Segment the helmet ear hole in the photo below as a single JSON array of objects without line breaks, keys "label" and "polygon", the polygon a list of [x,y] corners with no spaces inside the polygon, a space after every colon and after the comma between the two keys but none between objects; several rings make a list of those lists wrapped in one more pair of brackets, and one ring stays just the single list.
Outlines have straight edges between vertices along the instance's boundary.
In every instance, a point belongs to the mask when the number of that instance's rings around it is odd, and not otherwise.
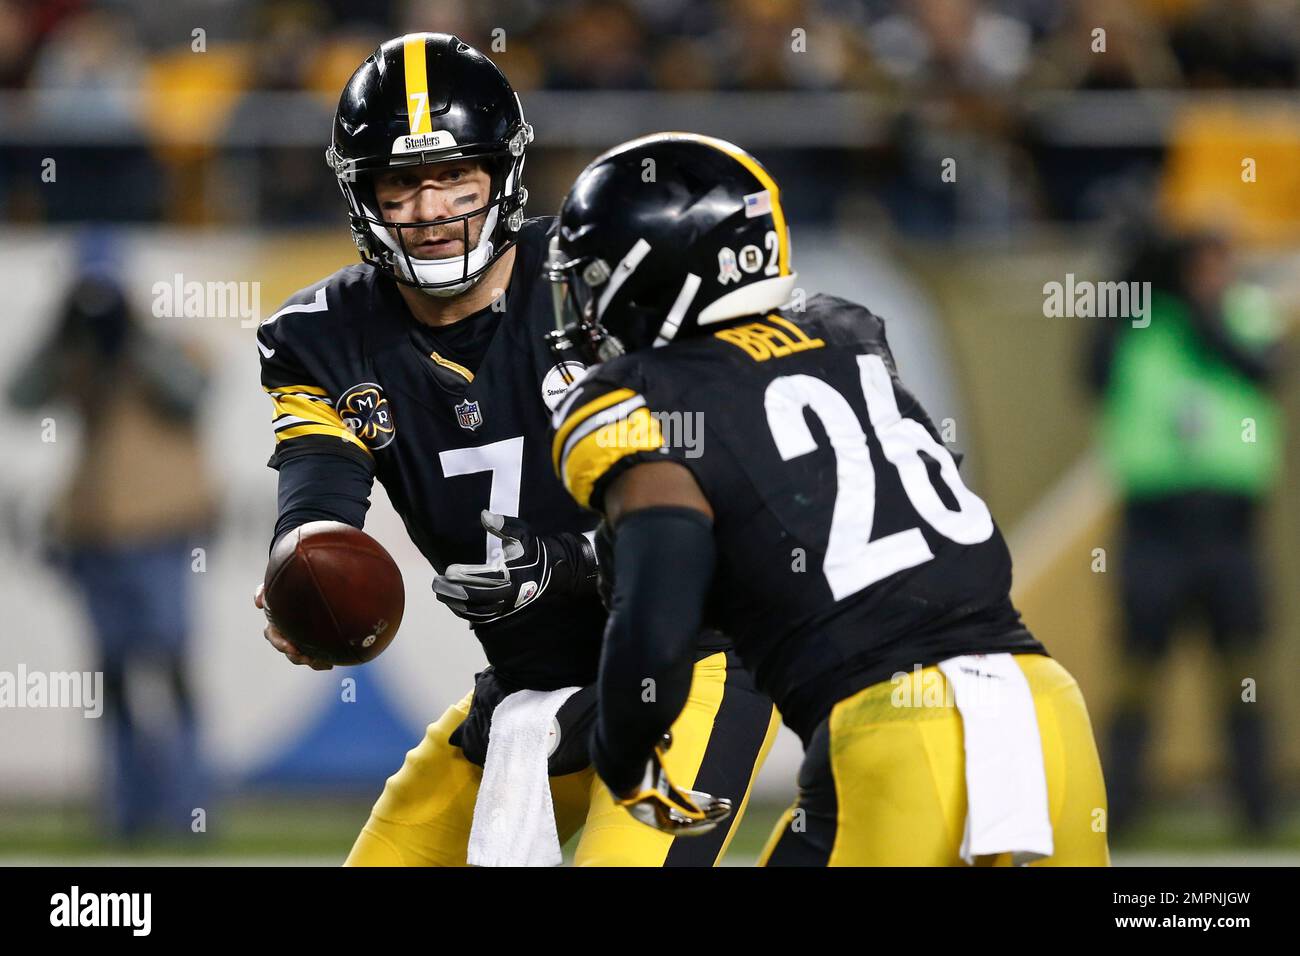
[{"label": "helmet ear hole", "polygon": [[[660,133],[631,140],[595,158],[575,180],[560,208],[556,257],[596,269],[599,259],[614,265],[607,284],[596,287],[597,274],[585,277],[589,287],[602,288],[598,321],[630,351],[667,346],[691,337],[712,334],[711,324],[765,314],[789,305],[797,276],[790,267],[789,235],[776,182],[754,158],[729,142],[687,133]],[[644,174],[653,162],[657,174],[651,185]]]}]

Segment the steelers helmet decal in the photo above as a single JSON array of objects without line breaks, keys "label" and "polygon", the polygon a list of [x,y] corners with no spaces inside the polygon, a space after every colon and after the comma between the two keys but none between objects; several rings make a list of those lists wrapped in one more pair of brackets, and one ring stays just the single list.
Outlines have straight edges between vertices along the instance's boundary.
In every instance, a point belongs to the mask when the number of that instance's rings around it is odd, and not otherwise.
[{"label": "steelers helmet decal", "polygon": [[690,133],[661,133],[630,141],[598,157],[579,176],[564,201],[551,247],[547,274],[552,283],[557,329],[550,342],[557,353],[575,354],[589,362],[605,361],[625,351],[659,346],[697,334],[709,326],[777,309],[789,301],[796,277],[790,266],[790,242],[777,184],[757,160],[730,142]]},{"label": "steelers helmet decal", "polygon": [[[326,157],[347,203],[352,237],[363,260],[398,281],[439,297],[464,292],[511,247],[523,221],[527,192],[522,183],[525,152],[534,135],[524,119],[519,99],[502,73],[488,58],[453,35],[418,32],[384,42],[355,72],[342,92]],[[481,161],[490,177],[489,195],[484,205],[459,215],[428,221],[390,222],[380,213],[372,178],[383,170],[457,159]],[[411,254],[411,237],[434,226],[461,233],[463,255],[425,260]],[[481,231],[471,245],[473,225],[481,222]]]}]

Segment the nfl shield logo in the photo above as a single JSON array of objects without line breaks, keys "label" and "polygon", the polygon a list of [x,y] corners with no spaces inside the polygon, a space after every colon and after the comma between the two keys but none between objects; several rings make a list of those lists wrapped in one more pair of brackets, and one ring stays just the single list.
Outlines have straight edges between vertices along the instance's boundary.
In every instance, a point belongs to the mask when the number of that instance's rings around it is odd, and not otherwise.
[{"label": "nfl shield logo", "polygon": [[466,400],[454,406],[460,427],[473,431],[483,423],[478,401]]}]

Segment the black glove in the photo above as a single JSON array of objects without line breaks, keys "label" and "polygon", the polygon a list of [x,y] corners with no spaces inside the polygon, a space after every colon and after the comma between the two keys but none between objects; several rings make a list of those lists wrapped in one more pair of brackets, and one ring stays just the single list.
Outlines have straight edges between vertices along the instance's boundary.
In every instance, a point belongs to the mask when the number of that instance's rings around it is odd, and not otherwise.
[{"label": "black glove", "polygon": [[[590,766],[589,739],[596,712],[596,686],[592,684],[582,688],[569,697],[556,714],[554,730],[559,740],[552,740],[552,749],[548,758],[548,776],[561,776],[577,772]],[[490,667],[477,675],[469,714],[451,735],[448,741],[454,746],[460,747],[470,762],[481,767],[485,764],[490,735],[491,719],[496,706],[508,695],[523,688],[501,678]]]},{"label": "black glove", "polygon": [[549,535],[533,535],[522,520],[485,511],[481,513],[482,524],[488,532],[502,541],[502,553],[491,563],[479,565],[452,564],[432,581],[436,598],[458,615],[474,624],[488,623],[515,613],[545,596],[569,599],[593,594],[596,586],[596,557],[594,547],[585,535],[571,532]]}]

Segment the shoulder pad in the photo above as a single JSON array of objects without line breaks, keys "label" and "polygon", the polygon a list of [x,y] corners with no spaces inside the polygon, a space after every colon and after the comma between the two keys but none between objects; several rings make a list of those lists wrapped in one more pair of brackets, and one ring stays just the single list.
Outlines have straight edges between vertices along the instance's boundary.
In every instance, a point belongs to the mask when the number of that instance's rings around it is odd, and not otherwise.
[{"label": "shoulder pad", "polygon": [[662,447],[662,437],[639,383],[638,367],[625,361],[626,356],[601,366],[575,384],[557,408],[553,417],[552,465],[557,475],[575,500],[584,507],[591,507],[593,491],[599,482],[613,474],[616,466],[624,465]]},{"label": "shoulder pad", "polygon": [[830,344],[857,349],[866,349],[871,352],[882,355],[891,371],[895,371],[892,353],[888,344],[884,319],[859,303],[832,295],[816,294],[808,300],[806,313],[819,325],[822,334]]}]

